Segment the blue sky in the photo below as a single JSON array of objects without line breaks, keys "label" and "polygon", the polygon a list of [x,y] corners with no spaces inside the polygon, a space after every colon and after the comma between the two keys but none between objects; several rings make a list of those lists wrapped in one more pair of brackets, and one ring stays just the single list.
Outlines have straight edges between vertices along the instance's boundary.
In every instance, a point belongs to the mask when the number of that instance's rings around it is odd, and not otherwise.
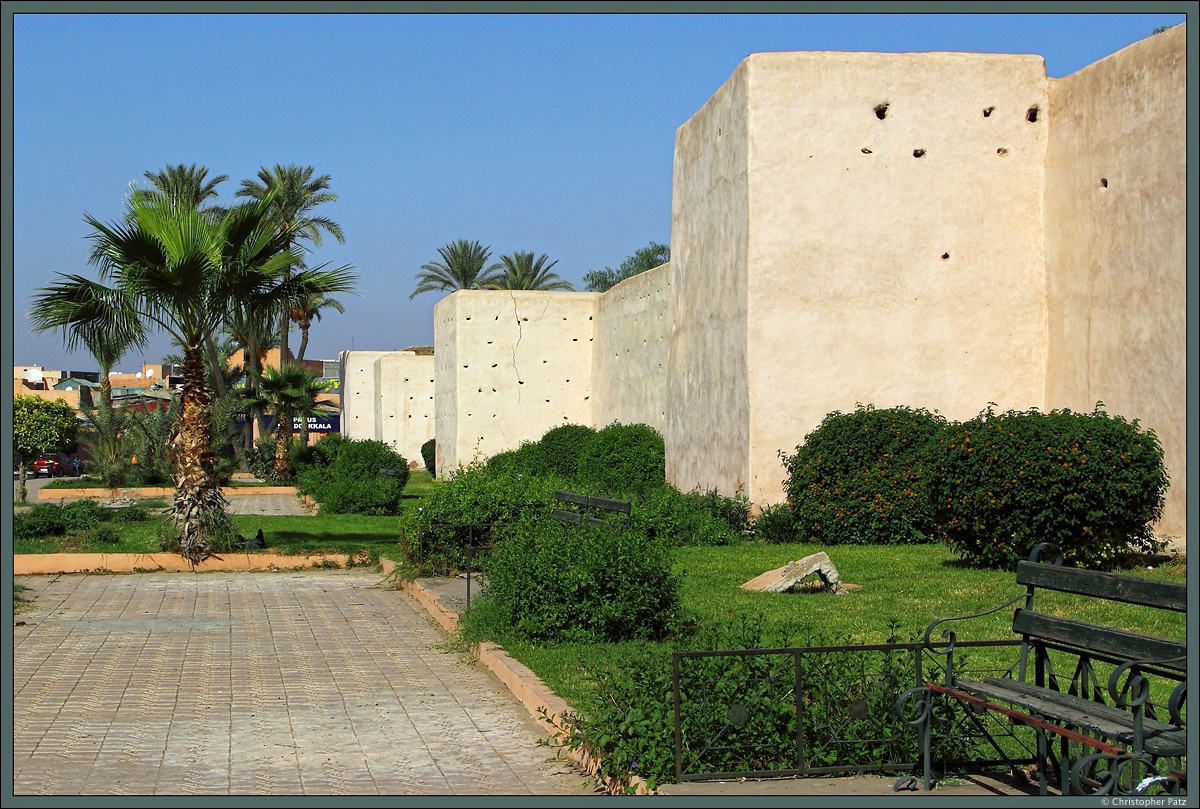
[{"label": "blue sky", "polygon": [[[307,357],[332,359],[344,349],[386,350],[433,343],[432,307],[443,293],[425,293],[410,301],[416,271],[452,239],[478,239],[499,255],[528,249],[557,260],[554,270],[581,289],[585,271],[615,265],[648,241],[669,242],[673,135],[751,52],[816,50],[902,52],[949,51],[1040,54],[1051,77],[1062,77],[1149,35],[1156,27],[1184,22],[1184,13],[1167,14],[947,15],[288,15],[18,14],[13,16],[13,360],[54,369],[90,369],[96,366],[87,352],[67,353],[57,335],[31,335],[25,315],[31,295],[59,272],[95,275],[86,263],[85,212],[105,222],[120,217],[127,188],[171,163],[200,164],[231,179],[220,186],[222,202],[231,202],[240,181],[275,163],[308,165],[329,176],[339,200],[318,210],[343,226],[345,245],[326,239],[309,263],[353,264],[360,276],[360,296],[343,298],[346,314],[331,313],[312,327]],[[124,358],[120,371],[159,360],[171,347],[163,336],[141,356]]]}]

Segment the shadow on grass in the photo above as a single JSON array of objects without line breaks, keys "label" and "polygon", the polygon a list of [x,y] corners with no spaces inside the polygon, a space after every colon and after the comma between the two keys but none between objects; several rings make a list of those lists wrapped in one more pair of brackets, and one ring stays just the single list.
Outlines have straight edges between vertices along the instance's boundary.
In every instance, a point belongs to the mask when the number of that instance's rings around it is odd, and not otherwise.
[{"label": "shadow on grass", "polygon": [[398,541],[398,537],[393,540],[385,535],[370,533],[341,533],[331,536],[326,532],[274,531],[276,532],[265,532],[266,537],[280,543],[315,542],[343,544],[348,543],[370,544],[371,545]]}]

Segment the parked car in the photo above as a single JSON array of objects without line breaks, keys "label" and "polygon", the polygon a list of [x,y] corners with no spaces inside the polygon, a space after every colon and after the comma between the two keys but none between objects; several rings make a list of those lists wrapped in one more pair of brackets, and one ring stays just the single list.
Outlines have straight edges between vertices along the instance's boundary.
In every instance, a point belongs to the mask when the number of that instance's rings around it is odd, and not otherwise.
[{"label": "parked car", "polygon": [[75,467],[73,463],[63,452],[51,452],[40,455],[32,464],[32,474],[36,478],[44,474],[48,477],[57,477],[75,473]]}]

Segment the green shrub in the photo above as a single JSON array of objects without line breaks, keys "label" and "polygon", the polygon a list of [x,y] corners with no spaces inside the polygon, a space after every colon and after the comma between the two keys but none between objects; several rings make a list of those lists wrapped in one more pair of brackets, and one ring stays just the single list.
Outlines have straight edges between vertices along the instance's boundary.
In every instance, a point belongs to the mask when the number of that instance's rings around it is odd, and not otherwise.
[{"label": "green shrub", "polygon": [[150,513],[145,507],[139,506],[124,507],[126,508],[113,509],[109,511],[109,519],[118,522],[144,522],[150,518]]},{"label": "green shrub", "polygon": [[421,453],[424,464],[430,475],[436,477],[436,440],[431,438],[421,446]]},{"label": "green shrub", "polygon": [[590,426],[567,424],[553,428],[545,433],[539,441],[541,466],[545,470],[558,475],[568,480],[575,478],[578,472],[580,456],[586,446],[596,434],[596,430]]},{"label": "green shrub", "polygon": [[614,497],[628,496],[662,486],[665,482],[665,452],[663,437],[650,426],[643,424],[626,425],[614,423],[598,431],[580,452],[577,476],[579,482]]},{"label": "green shrub", "polygon": [[789,507],[786,502],[771,505],[763,509],[754,523],[754,531],[756,539],[772,544],[793,543],[797,541],[795,524]]},{"label": "green shrub", "polygon": [[418,508],[407,511],[402,515],[401,524],[410,555],[414,560],[420,555],[426,572],[443,574],[461,570],[465,565],[464,545],[471,540],[471,534],[463,527],[474,524],[511,524],[530,512],[549,513],[553,508],[553,492],[566,484],[554,475],[543,476],[525,475],[476,464],[454,470],[446,479],[437,483]]},{"label": "green shrub", "polygon": [[664,485],[649,490],[632,501],[631,530],[647,537],[662,539],[669,547],[727,545],[736,543],[741,539],[739,531],[735,530],[723,519],[713,516],[710,510],[710,503],[701,496],[682,493],[670,486]]},{"label": "green shrub", "polygon": [[314,467],[326,467],[331,465],[339,450],[349,440],[337,433],[329,433],[320,438],[314,445],[302,445],[297,442],[292,448],[289,459],[295,473]]},{"label": "green shrub", "polygon": [[62,520],[65,531],[88,531],[99,525],[105,515],[104,511],[94,500],[83,498],[62,507]]},{"label": "green shrub", "polygon": [[266,481],[272,478],[274,471],[274,460],[276,441],[274,435],[264,434],[258,438],[253,447],[245,453],[244,461],[247,471],[257,478]]},{"label": "green shrub", "polygon": [[306,459],[307,464],[297,476],[296,483],[299,490],[313,497],[326,513],[354,513],[370,515],[390,515],[399,513],[402,493],[410,474],[407,461],[388,444],[372,440],[355,441],[329,436],[312,447],[313,451]]},{"label": "green shrub", "polygon": [[396,478],[382,475],[367,477],[357,477],[342,473],[333,473],[318,469],[307,469],[297,477],[297,486],[299,490],[308,494],[318,501],[323,512],[334,514],[359,514],[377,516],[393,515],[398,513],[403,489]]},{"label": "green shrub", "polygon": [[1125,553],[1159,549],[1149,525],[1161,515],[1168,483],[1161,447],[1155,434],[1119,416],[1108,416],[1100,402],[1090,415],[1065,410],[994,413],[990,407],[972,420],[945,429],[929,449],[930,493],[944,538],[954,550],[975,565],[1011,570],[1038,542],[1054,542],[1075,565],[1103,568]]},{"label": "green shrub", "polygon": [[14,539],[32,539],[42,537],[60,535],[67,531],[63,515],[63,509],[53,504],[37,504],[25,513],[14,515],[13,526]]},{"label": "green shrub", "polygon": [[934,514],[928,498],[922,467],[924,449],[945,424],[943,417],[925,410],[900,407],[878,410],[870,405],[859,405],[853,413],[832,412],[809,434],[791,457],[781,453],[787,473],[787,498],[798,538],[825,544],[896,544],[928,542],[934,531]]},{"label": "green shrub", "polygon": [[117,544],[120,540],[120,535],[118,531],[110,525],[104,524],[100,524],[93,528],[89,533],[88,538],[91,543]]},{"label": "green shrub", "polygon": [[702,493],[698,487],[685,495],[688,501],[694,503],[715,518],[723,521],[735,532],[739,533],[750,530],[751,526],[749,498],[740,492],[732,497],[722,495],[715,489],[710,489]]},{"label": "green shrub", "polygon": [[540,449],[538,443],[525,441],[517,449],[498,453],[490,457],[484,465],[489,469],[508,474],[533,475],[543,474],[543,465],[541,460]]},{"label": "green shrub", "polygon": [[649,540],[638,531],[621,529],[615,522],[596,526],[563,524],[544,515],[529,515],[515,523],[497,527],[498,538],[487,567],[488,585],[485,597],[492,601],[501,619],[520,636],[539,642],[615,642],[634,639],[659,639],[678,629],[679,619],[678,579],[671,571],[672,555],[666,542]]}]

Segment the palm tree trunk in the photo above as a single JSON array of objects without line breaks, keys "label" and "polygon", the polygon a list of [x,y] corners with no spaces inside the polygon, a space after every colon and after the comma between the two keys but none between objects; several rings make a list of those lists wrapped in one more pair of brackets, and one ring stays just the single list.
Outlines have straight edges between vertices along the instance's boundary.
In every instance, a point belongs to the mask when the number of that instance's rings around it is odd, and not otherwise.
[{"label": "palm tree trunk", "polygon": [[290,446],[292,438],[292,420],[291,413],[285,409],[281,409],[277,412],[276,441],[274,463],[274,476],[277,482],[287,482],[291,476],[289,457]]},{"label": "palm tree trunk", "polygon": [[184,357],[184,381],[181,399],[182,409],[176,432],[171,441],[175,470],[176,482],[172,515],[175,520],[181,555],[194,564],[212,555],[212,538],[223,521],[226,502],[220,491],[215,470],[215,457],[210,440],[212,392],[207,387],[202,347],[186,346]]},{"label": "palm tree trunk", "polygon": [[26,459],[23,454],[18,454],[19,470],[19,486],[18,490],[19,500],[22,504],[27,502],[27,468]]},{"label": "palm tree trunk", "polygon": [[308,333],[310,321],[306,318],[299,321],[299,325],[301,332],[301,340],[299,350],[297,357],[297,362],[303,362],[308,341]]},{"label": "palm tree trunk", "polygon": [[112,391],[111,382],[109,374],[112,366],[108,366],[101,369],[100,390],[100,399],[101,407],[106,410],[111,410],[112,406]]}]

